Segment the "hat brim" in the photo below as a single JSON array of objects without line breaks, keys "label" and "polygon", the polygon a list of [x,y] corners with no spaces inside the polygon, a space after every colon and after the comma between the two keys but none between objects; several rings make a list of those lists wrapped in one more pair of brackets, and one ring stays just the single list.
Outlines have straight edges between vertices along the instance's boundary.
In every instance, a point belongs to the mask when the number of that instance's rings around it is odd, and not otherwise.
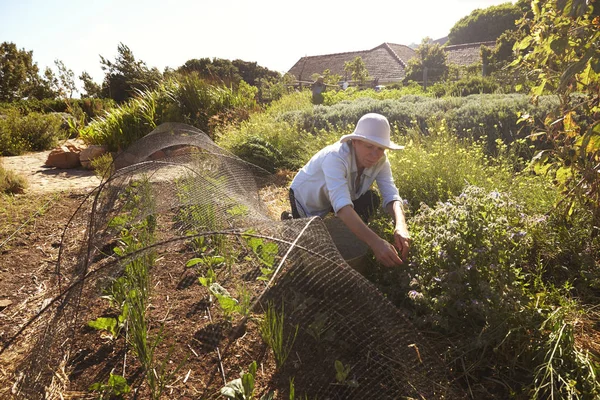
[{"label": "hat brim", "polygon": [[381,143],[373,140],[364,136],[357,134],[353,133],[351,134],[345,135],[340,138],[340,142],[343,143],[353,139],[364,141],[372,144],[378,146],[383,147],[390,150],[400,150],[405,148],[405,146],[398,145],[390,141],[387,143]]}]

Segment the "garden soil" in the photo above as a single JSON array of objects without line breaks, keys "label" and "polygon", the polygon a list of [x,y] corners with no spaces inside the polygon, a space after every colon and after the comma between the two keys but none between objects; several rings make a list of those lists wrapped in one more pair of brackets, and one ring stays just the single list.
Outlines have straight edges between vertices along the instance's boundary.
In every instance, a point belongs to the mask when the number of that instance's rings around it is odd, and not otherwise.
[{"label": "garden soil", "polygon": [[[309,394],[309,398],[358,399],[413,397],[418,398],[465,398],[464,393],[447,381],[447,369],[424,338],[390,302],[357,272],[344,263],[322,222],[309,220],[277,221],[286,185],[255,184],[247,165],[220,150],[204,136],[181,126],[165,126],[139,148],[149,154],[168,146],[156,139],[198,142],[207,153],[190,152],[167,159],[126,166],[98,191],[103,196],[89,197],[100,182],[90,171],[45,169],[45,153],[1,160],[5,167],[28,178],[28,191],[0,203],[0,398],[98,398],[88,390],[92,384],[109,382],[109,373],[122,374],[136,391],[126,398],[151,398],[150,379],[166,373],[161,398],[220,398],[219,389],[236,377],[254,361],[258,362],[256,396],[276,389],[276,398],[289,398],[290,381],[294,379],[297,394]],[[124,337],[112,338],[88,327],[86,322],[102,316],[117,317],[100,294],[128,265],[147,256],[156,260],[149,282],[153,295],[147,311],[150,335],[156,339],[155,366],[145,374]],[[229,317],[197,279],[207,272],[185,267],[190,258],[201,254],[205,262],[215,259],[206,243],[216,246],[221,243],[232,258],[232,263],[218,268],[217,279],[222,286],[240,300],[244,291],[253,303],[247,318],[237,314]],[[156,245],[118,258],[115,248],[123,245],[111,225],[124,216],[141,214],[148,227],[156,227]],[[282,316],[285,302],[286,318],[284,337],[294,346],[287,363],[281,369],[261,338],[259,325],[268,307],[280,307]],[[280,260],[278,280],[272,286],[256,278],[275,260]],[[339,379],[335,367],[339,363],[352,372]],[[269,246],[276,242],[274,260],[266,264]],[[133,161],[148,157],[132,151],[129,155]],[[184,178],[173,180],[173,173],[182,170]],[[87,219],[86,210],[94,210],[94,219]],[[42,310],[46,310],[38,320],[31,320]],[[143,203],[147,195],[154,201]]]}]

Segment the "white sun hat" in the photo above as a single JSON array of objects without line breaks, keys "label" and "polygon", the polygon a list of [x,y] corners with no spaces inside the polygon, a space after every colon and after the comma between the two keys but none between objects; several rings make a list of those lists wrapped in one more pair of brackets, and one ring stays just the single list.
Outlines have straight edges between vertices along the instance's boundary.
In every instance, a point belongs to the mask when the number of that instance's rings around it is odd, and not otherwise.
[{"label": "white sun hat", "polygon": [[390,126],[386,117],[380,114],[374,113],[368,113],[361,117],[358,122],[353,133],[348,135],[345,135],[340,138],[341,143],[354,139],[365,141],[378,146],[393,150],[403,149],[405,147],[393,143],[390,139]]}]

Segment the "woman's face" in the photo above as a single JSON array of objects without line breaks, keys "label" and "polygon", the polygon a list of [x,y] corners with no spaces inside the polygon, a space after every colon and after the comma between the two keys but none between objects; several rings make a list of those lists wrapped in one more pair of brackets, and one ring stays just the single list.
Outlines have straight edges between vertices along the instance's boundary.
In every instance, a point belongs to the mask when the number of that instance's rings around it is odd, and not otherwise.
[{"label": "woman's face", "polygon": [[371,143],[355,139],[353,139],[352,143],[355,149],[356,161],[358,168],[368,168],[373,166],[383,157],[385,152],[385,148],[371,144]]}]

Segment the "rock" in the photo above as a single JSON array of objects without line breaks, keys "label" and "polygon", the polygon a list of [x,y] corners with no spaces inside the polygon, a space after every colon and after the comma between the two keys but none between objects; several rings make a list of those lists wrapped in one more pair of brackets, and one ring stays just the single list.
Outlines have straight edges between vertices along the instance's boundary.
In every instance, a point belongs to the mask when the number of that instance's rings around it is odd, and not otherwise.
[{"label": "rock", "polygon": [[79,155],[80,162],[83,167],[87,169],[93,169],[91,162],[94,159],[108,152],[105,146],[91,145],[86,148],[82,150]]},{"label": "rock", "polygon": [[54,167],[64,169],[76,168],[80,165],[79,154],[79,150],[75,151],[74,147],[69,147],[68,145],[64,145],[59,147],[52,150],[49,154],[47,159],[45,163],[46,166]]},{"label": "rock", "polygon": [[7,299],[3,299],[5,300],[0,300],[0,310],[1,310],[11,305],[12,303],[12,301]]},{"label": "rock", "polygon": [[45,163],[46,166],[54,167],[64,169],[76,168],[76,167],[80,166],[79,155],[81,151],[85,148],[85,143],[79,139],[69,139],[60,146],[51,151]]}]

